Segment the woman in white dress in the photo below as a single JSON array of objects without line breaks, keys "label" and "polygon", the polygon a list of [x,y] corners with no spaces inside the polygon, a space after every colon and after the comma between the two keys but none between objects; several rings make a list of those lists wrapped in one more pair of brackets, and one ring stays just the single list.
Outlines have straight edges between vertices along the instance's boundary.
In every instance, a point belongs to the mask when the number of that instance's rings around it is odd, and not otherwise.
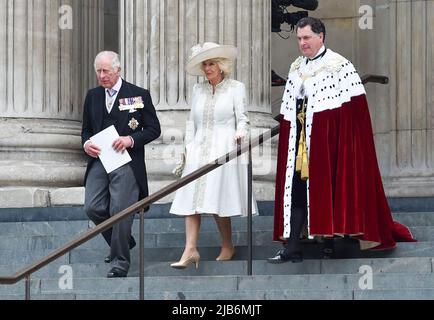
[{"label": "woman in white dress", "polygon": [[[242,140],[248,137],[249,131],[249,120],[247,115],[246,92],[244,84],[235,80],[229,79],[237,53],[236,47],[207,42],[193,47],[186,69],[189,74],[197,76],[205,76],[207,80],[194,86],[190,116],[187,122],[185,141],[186,161],[183,176],[187,175],[203,166],[235,149]],[[185,216],[186,226],[186,245],[181,259],[177,263],[172,263],[170,267],[182,269],[193,263],[198,267],[200,256],[197,248],[197,244],[202,214],[213,214],[222,239],[221,251],[216,260],[221,261],[231,260],[236,252],[232,242],[231,216],[247,216],[247,165],[246,158],[241,157],[231,161],[177,191],[170,210],[172,214]],[[253,214],[257,213],[256,201],[252,200]]]}]

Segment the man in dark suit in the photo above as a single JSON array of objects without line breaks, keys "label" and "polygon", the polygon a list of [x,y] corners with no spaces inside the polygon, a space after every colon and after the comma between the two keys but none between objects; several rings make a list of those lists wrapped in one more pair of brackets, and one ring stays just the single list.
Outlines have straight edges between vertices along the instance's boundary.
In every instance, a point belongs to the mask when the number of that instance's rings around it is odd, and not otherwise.
[{"label": "man in dark suit", "polygon": [[[100,86],[88,92],[85,100],[83,114],[82,141],[85,151],[89,158],[85,179],[85,210],[90,219],[97,225],[103,222],[140,200],[148,196],[147,178],[144,157],[144,146],[159,137],[161,133],[160,124],[148,90],[138,87],[123,80],[120,75],[121,68],[118,53],[105,51],[98,54],[95,60],[95,70]],[[110,278],[127,276],[130,263],[130,249],[135,246],[135,242],[131,235],[133,217],[122,221],[103,233],[105,239],[111,248],[110,254],[104,262],[111,263],[111,269],[106,276]],[[132,158],[131,162],[108,174],[98,157],[101,151],[99,147],[88,140],[95,134],[113,125],[120,136],[113,144],[113,148],[118,152],[128,152]]]}]

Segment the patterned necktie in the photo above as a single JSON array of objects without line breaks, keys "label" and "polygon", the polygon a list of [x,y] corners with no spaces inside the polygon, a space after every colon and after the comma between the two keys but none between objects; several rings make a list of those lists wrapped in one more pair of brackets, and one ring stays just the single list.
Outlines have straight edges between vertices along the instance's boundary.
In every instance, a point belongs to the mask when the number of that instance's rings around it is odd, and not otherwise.
[{"label": "patterned necktie", "polygon": [[106,91],[108,96],[107,105],[108,112],[110,113],[112,109],[114,102],[114,98],[117,92],[116,90],[112,89],[107,89],[107,91]]}]

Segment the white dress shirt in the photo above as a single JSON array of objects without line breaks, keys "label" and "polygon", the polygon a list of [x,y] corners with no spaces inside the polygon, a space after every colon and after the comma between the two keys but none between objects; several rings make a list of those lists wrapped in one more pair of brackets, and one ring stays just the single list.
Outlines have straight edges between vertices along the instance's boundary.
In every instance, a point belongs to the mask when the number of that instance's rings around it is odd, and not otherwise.
[{"label": "white dress shirt", "polygon": [[[110,89],[105,89],[106,105],[107,110],[109,114],[110,114],[119,92],[122,86],[122,79],[120,76],[116,84]],[[112,96],[110,96],[109,92],[112,92],[114,91],[114,94],[112,93]]]}]

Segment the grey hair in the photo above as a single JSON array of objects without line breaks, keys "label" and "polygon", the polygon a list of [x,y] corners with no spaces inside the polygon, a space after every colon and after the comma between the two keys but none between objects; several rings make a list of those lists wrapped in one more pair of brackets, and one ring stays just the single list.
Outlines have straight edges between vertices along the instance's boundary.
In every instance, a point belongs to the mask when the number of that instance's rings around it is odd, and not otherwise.
[{"label": "grey hair", "polygon": [[113,70],[120,70],[121,66],[120,59],[119,55],[115,52],[111,51],[103,51],[97,54],[94,63],[94,67],[96,71],[96,67],[97,61],[103,57],[107,57],[112,60],[111,61],[112,66]]},{"label": "grey hair", "polygon": [[[224,77],[227,77],[231,75],[233,71],[233,61],[229,59],[225,58],[211,58],[213,59],[209,59],[209,60],[216,62],[220,69],[223,73]],[[204,71],[203,68],[203,64],[201,64],[201,70]]]}]

